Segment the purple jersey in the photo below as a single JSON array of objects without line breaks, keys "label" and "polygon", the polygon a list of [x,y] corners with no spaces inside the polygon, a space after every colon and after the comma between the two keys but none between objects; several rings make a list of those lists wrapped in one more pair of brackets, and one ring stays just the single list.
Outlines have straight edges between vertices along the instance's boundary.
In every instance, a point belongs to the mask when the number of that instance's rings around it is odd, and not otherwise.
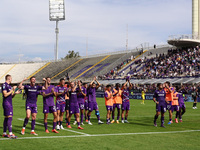
[{"label": "purple jersey", "polygon": [[[3,94],[3,105],[11,105],[12,107],[12,94],[8,95],[10,96],[4,97],[3,93],[2,96]],[[11,91],[12,87],[10,85],[10,83],[9,85],[6,81],[2,86],[2,92],[4,91],[9,92]]]},{"label": "purple jersey", "polygon": [[[83,94],[81,93],[79,88],[75,89],[78,91],[77,97],[78,99],[78,103],[84,103],[84,98],[85,98]],[[84,94],[88,94],[86,92],[86,88],[82,87],[81,88],[81,89]]]},{"label": "purple jersey", "polygon": [[27,93],[26,105],[31,105],[32,107],[36,107],[37,106],[36,102],[37,104],[37,96],[39,95],[39,91],[42,90],[42,86],[35,86],[37,85],[33,86],[29,85],[25,85],[24,88],[26,95]]},{"label": "purple jersey", "polygon": [[177,95],[178,99],[179,104],[180,103],[184,103],[184,99],[183,94],[186,93],[182,90],[180,90]]},{"label": "purple jersey", "polygon": [[129,89],[127,88],[128,89],[123,89],[122,96],[122,101],[125,102],[129,102]]},{"label": "purple jersey", "polygon": [[87,92],[88,96],[88,102],[95,102],[96,104],[96,87],[92,88],[94,87],[90,87],[90,89],[89,87]]},{"label": "purple jersey", "polygon": [[165,104],[165,100],[166,94],[164,90],[159,91],[161,90],[156,90],[153,97],[154,99],[155,97],[157,102],[158,100],[159,104]]},{"label": "purple jersey", "polygon": [[77,96],[78,92],[78,89],[76,89],[73,93],[70,88],[68,92],[69,92],[69,99],[70,105],[77,105],[78,107],[78,100]]},{"label": "purple jersey", "polygon": [[[54,94],[52,94],[46,97],[43,97],[43,105],[46,106],[55,106],[54,101]],[[54,88],[53,84],[52,86],[51,84],[47,89],[42,91],[43,92],[46,94],[52,93],[52,88]]]},{"label": "purple jersey", "polygon": [[[64,104],[65,102],[65,94],[67,93],[65,93],[61,95],[56,97],[56,103],[60,104]],[[57,93],[62,93],[67,90],[67,89],[68,88],[64,87],[57,86],[55,90]]]}]

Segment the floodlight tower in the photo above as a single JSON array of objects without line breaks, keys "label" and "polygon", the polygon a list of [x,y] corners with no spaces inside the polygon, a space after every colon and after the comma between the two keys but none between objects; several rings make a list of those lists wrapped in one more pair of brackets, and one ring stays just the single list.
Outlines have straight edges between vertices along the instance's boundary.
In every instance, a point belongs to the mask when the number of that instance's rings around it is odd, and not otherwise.
[{"label": "floodlight tower", "polygon": [[65,20],[65,7],[64,0],[49,0],[49,20],[52,21],[56,21],[56,26],[55,30],[56,36],[56,43],[55,52],[56,50],[55,55],[55,61],[59,60],[58,59],[58,35],[59,33],[58,22],[62,20]]},{"label": "floodlight tower", "polygon": [[198,0],[192,0],[192,31],[193,37],[194,37],[198,39],[200,39],[200,1]]}]

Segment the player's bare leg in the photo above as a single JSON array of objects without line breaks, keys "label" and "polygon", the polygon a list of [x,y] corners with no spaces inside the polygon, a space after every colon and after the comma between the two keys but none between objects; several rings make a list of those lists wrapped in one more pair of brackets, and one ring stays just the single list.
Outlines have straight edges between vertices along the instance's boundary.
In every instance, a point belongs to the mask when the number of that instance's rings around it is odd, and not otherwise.
[{"label": "player's bare leg", "polygon": [[68,120],[69,114],[69,110],[66,110],[66,127],[68,124]]},{"label": "player's bare leg", "polygon": [[179,110],[176,111],[175,122],[178,123],[179,111]]},{"label": "player's bare leg", "polygon": [[95,112],[95,114],[98,120],[98,124],[102,124],[105,123],[100,120],[100,114],[98,109],[96,109]]},{"label": "player's bare leg", "polygon": [[87,115],[88,119],[88,124],[91,125],[93,124],[90,122],[90,118],[92,111],[89,111]]},{"label": "player's bare leg", "polygon": [[35,128],[35,122],[37,114],[38,113],[31,113],[32,118],[31,127],[31,134],[35,135],[39,135],[37,134],[36,134],[34,130]]},{"label": "player's bare leg", "polygon": [[172,111],[170,110],[168,110],[169,114],[169,120],[168,124],[169,124],[173,123],[172,118]]},{"label": "player's bare leg", "polygon": [[[12,116],[11,115],[9,116],[5,116],[4,120],[4,124],[2,125],[4,125],[3,134],[2,136],[4,137],[8,137],[14,139],[16,139],[18,137],[16,136],[12,133]],[[9,135],[7,135],[6,131],[8,127]]]},{"label": "player's bare leg", "polygon": [[48,133],[49,133],[48,129],[47,124],[48,113],[44,113],[44,122],[45,132]]},{"label": "player's bare leg", "polygon": [[117,114],[117,118],[116,123],[119,123],[120,113],[120,108],[117,108],[117,112],[118,110]]},{"label": "player's bare leg", "polygon": [[80,126],[80,114],[78,113],[75,114],[76,116],[77,121],[78,129],[82,129],[80,130],[84,129]]},{"label": "player's bare leg", "polygon": [[124,123],[125,122],[126,123],[130,123],[127,121],[129,110],[126,110],[125,119]]},{"label": "player's bare leg", "polygon": [[68,124],[67,128],[71,128],[71,127],[70,123],[72,114],[69,114],[69,116],[67,120],[68,120]]},{"label": "player's bare leg", "polygon": [[114,123],[115,122],[114,117],[115,119],[115,107],[113,107],[112,115],[112,119],[111,123]]},{"label": "player's bare leg", "polygon": [[165,129],[164,122],[164,112],[161,112],[161,127],[164,127]]},{"label": "player's bare leg", "polygon": [[107,119],[107,123],[109,126],[110,122],[111,112],[110,110],[107,110],[106,119]]},{"label": "player's bare leg", "polygon": [[156,122],[158,118],[158,117],[160,114],[160,112],[156,112],[156,115],[154,117],[154,126],[157,127],[157,123]]},{"label": "player's bare leg", "polygon": [[25,134],[25,130],[26,126],[27,125],[31,114],[31,110],[29,109],[27,109],[26,112],[26,118],[24,120],[23,129],[22,127],[21,134],[24,135]]},{"label": "player's bare leg", "polygon": [[55,126],[56,128],[57,120],[57,112],[53,112],[54,119],[53,120],[53,127],[52,132],[56,133],[60,133],[57,131],[56,132]]},{"label": "player's bare leg", "polygon": [[60,118],[60,110],[57,110],[57,130],[60,130],[59,122]]},{"label": "player's bare leg", "polygon": [[64,113],[65,112],[61,112],[60,115],[59,119],[60,129],[64,129],[62,125]]},{"label": "player's bare leg", "polygon": [[[82,109],[80,110],[81,116],[81,121],[80,119],[81,125],[85,125],[83,123],[84,111],[84,109]],[[78,122],[78,121],[77,120],[77,122]]]},{"label": "player's bare leg", "polygon": [[87,115],[87,111],[86,108],[84,113],[85,115],[85,121],[88,122]]},{"label": "player's bare leg", "polygon": [[123,124],[124,122],[124,110],[122,110],[121,116],[121,120]]}]

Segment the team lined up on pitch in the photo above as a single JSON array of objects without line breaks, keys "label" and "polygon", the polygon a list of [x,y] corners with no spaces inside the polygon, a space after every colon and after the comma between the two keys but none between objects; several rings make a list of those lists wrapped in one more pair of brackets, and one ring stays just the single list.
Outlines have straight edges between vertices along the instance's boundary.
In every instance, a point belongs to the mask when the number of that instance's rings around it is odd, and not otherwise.
[{"label": "team lined up on pitch", "polygon": [[[72,115],[74,114],[75,120],[74,125],[77,124],[78,128],[82,130],[83,120],[85,114],[85,121],[90,125],[92,125],[90,119],[92,111],[95,110],[95,114],[97,118],[99,124],[104,124],[100,119],[100,115],[97,102],[96,101],[96,91],[100,86],[100,85],[95,76],[89,85],[80,81],[74,82],[69,81],[67,86],[64,78],[61,78],[58,86],[51,85],[51,77],[43,78],[44,84],[43,86],[36,85],[36,81],[35,77],[30,77],[30,85],[23,85],[23,82],[28,79],[25,79],[21,82],[18,87],[16,86],[11,87],[12,78],[11,75],[6,75],[5,80],[7,81],[2,85],[3,97],[4,120],[3,127],[3,137],[17,138],[12,132],[12,124],[13,110],[12,99],[16,94],[20,94],[23,89],[26,94],[26,115],[21,132],[23,136],[25,133],[26,125],[28,124],[30,117],[32,118],[31,125],[31,135],[37,135],[35,131],[35,122],[37,114],[37,99],[38,95],[43,95],[43,104],[44,122],[45,132],[49,133],[47,126],[47,119],[49,113],[53,113],[54,118],[53,121],[53,127],[52,132],[59,133],[57,130],[64,129],[63,125],[63,116],[66,111],[66,122],[67,128],[72,128],[70,124]],[[173,123],[172,120],[172,115],[173,111],[176,111],[176,116],[175,120],[178,124],[178,117],[182,123],[182,116],[185,112],[185,107],[183,98],[183,94],[187,92],[183,86],[178,90],[174,87],[170,87],[170,83],[167,82],[163,84],[158,84],[158,90],[155,91],[153,100],[156,104],[156,114],[154,118],[154,126],[158,127],[157,126],[156,121],[161,111],[161,127],[165,127],[164,124],[164,114],[168,109],[169,113],[169,124]],[[107,85],[105,91],[104,95],[107,112],[106,119],[108,125],[115,122],[115,109],[117,109],[117,116],[116,123],[119,123],[120,116],[121,114],[121,123],[128,123],[128,115],[130,108],[129,94],[131,89],[132,89],[132,85],[129,78],[126,78],[126,82],[125,82],[120,89],[120,84],[117,83],[115,88],[111,89],[111,85]],[[56,105],[54,102],[54,97],[56,97]],[[6,133],[8,127],[9,134]],[[125,120],[124,117],[124,112],[125,114]],[[122,111],[120,115],[120,110]],[[143,96],[144,98],[144,91]]]}]

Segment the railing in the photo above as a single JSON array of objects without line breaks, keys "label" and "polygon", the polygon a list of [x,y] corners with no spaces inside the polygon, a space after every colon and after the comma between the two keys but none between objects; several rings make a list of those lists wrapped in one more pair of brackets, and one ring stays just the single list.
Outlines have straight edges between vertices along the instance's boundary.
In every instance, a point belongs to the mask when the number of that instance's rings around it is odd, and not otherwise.
[{"label": "railing", "polygon": [[187,34],[183,34],[185,35],[173,35],[169,36],[168,40],[177,40],[186,39],[190,39],[199,40],[199,36],[197,35]]}]

